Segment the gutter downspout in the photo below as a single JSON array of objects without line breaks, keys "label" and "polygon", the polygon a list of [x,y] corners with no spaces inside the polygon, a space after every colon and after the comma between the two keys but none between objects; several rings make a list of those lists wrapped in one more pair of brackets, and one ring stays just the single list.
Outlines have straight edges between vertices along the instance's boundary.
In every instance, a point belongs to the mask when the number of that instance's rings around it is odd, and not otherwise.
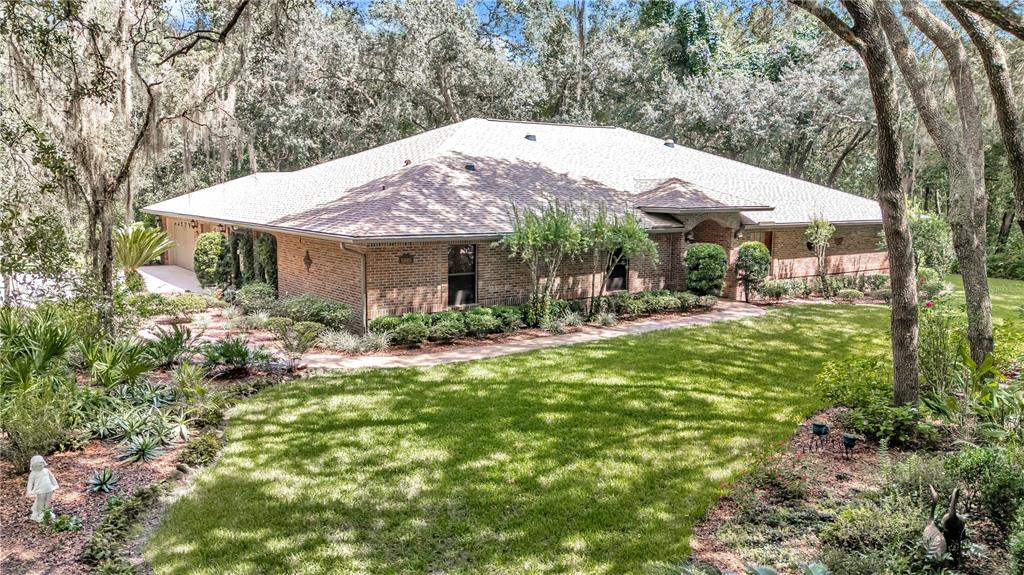
[{"label": "gutter downspout", "polygon": [[361,316],[361,325],[365,334],[368,324],[368,308],[367,285],[367,261],[366,254],[347,247],[346,243],[343,242],[339,244],[342,251],[356,255],[360,258],[362,271],[361,290],[361,304],[362,309]]}]

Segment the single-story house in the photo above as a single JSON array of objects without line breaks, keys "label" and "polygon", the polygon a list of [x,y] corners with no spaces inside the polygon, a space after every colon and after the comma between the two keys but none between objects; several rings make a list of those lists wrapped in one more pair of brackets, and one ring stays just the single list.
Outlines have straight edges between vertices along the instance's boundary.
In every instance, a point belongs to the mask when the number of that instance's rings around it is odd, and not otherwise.
[{"label": "single-story house", "polygon": [[[693,242],[713,242],[725,247],[732,261],[741,242],[759,239],[770,248],[774,278],[809,277],[816,273],[815,257],[802,233],[813,216],[826,218],[838,228],[828,252],[829,274],[878,273],[888,269],[887,254],[879,248],[880,208],[874,201],[616,127],[567,125],[484,119],[471,119],[295,172],[259,172],[149,206],[143,211],[157,215],[177,246],[165,255],[165,263],[191,269],[196,235],[206,231],[244,228],[276,237],[280,294],[311,293],[341,301],[353,308],[357,330],[374,317],[411,311],[434,312],[456,306],[522,303],[528,296],[529,272],[494,242],[512,229],[513,209],[542,208],[551,200],[634,211],[659,247],[660,264],[628,263],[614,274],[615,288],[637,291],[682,287],[685,246]],[[587,263],[565,264],[555,287],[558,298],[587,298],[594,283]],[[738,296],[731,264],[726,295]]]}]

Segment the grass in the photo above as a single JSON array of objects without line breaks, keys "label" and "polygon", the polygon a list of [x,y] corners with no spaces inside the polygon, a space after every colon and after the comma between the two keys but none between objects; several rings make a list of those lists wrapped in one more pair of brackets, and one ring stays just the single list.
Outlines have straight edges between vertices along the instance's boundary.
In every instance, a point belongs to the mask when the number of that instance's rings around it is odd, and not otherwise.
[{"label": "grass", "polygon": [[[659,332],[463,364],[424,369],[372,370],[298,381],[264,392],[235,408],[227,432],[230,441],[221,461],[198,477],[193,490],[174,504],[144,550],[156,573],[634,573],[686,557],[692,526],[721,492],[720,485],[747,469],[756,453],[772,449],[791,435],[796,424],[819,407],[809,388],[822,361],[885,347],[887,312],[884,307],[808,305],[776,309],[757,319]],[[999,287],[1019,296],[1019,284]]]}]

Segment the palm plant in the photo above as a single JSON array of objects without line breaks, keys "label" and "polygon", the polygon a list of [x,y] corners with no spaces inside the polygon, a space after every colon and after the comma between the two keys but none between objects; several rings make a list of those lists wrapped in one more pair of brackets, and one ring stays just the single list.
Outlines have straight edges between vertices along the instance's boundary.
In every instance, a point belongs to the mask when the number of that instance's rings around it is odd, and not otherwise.
[{"label": "palm plant", "polygon": [[127,283],[141,288],[141,277],[137,270],[144,265],[160,256],[176,244],[168,238],[165,232],[155,228],[147,227],[140,222],[119,227],[113,234],[113,248],[115,264],[125,271],[125,279]]}]

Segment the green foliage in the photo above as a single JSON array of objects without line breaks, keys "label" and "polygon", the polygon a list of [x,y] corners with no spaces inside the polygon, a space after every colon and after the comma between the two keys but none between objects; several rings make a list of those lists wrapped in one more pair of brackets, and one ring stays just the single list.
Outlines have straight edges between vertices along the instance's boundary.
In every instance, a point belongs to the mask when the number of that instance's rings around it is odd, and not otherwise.
[{"label": "green foliage", "polygon": [[48,509],[43,513],[42,529],[47,530],[54,533],[63,532],[79,531],[83,528],[83,524],[81,518],[75,515],[62,515],[54,519],[52,511]]},{"label": "green foliage", "polygon": [[699,295],[711,295],[720,296],[724,287],[724,282],[727,265],[727,258],[724,248],[716,244],[706,243],[694,243],[687,248],[686,261],[688,270],[687,277],[687,289]]},{"label": "green foliage", "polygon": [[403,316],[403,320],[391,333],[392,339],[396,344],[410,346],[414,346],[418,345],[427,339],[430,334],[430,329],[425,321],[418,318],[413,318],[405,319]]},{"label": "green foliage", "polygon": [[841,289],[836,292],[834,297],[838,300],[850,303],[853,303],[862,299],[863,299],[864,295],[862,292],[855,289]]},{"label": "green foliage", "polygon": [[615,312],[605,311],[607,312],[599,312],[595,317],[595,321],[600,325],[604,327],[610,327],[616,325],[618,321]]},{"label": "green foliage", "polygon": [[607,207],[602,204],[593,212],[587,212],[584,216],[580,231],[585,245],[582,250],[590,255],[593,273],[601,275],[600,293],[603,294],[611,274],[618,265],[625,263],[649,262],[653,265],[657,265],[659,260],[657,243],[651,240],[647,231],[631,211],[622,215],[609,213]]},{"label": "green foliage", "polygon": [[746,301],[750,302],[750,294],[758,292],[768,275],[770,269],[771,259],[769,250],[763,243],[756,241],[743,242],[739,247],[736,264],[737,279],[743,287]]},{"label": "green foliage", "polygon": [[369,321],[368,326],[369,330],[377,332],[390,332],[395,330],[402,322],[401,316],[379,316]]},{"label": "green foliage", "polygon": [[956,381],[957,377],[963,374],[965,368],[961,360],[961,350],[966,343],[966,315],[960,311],[941,305],[930,308],[922,307],[918,318],[919,334],[918,353],[922,390],[925,394],[936,393],[942,396],[948,395],[950,389]]},{"label": "green foliage", "polygon": [[242,308],[246,313],[251,313],[275,309],[275,302],[277,302],[277,292],[271,285],[259,282],[253,282],[244,285],[236,291],[235,304]]},{"label": "green foliage", "polygon": [[429,340],[439,342],[451,342],[466,335],[466,330],[464,322],[459,318],[449,318],[434,322],[429,329]]},{"label": "green foliage", "polygon": [[1016,513],[1011,534],[1008,539],[1007,546],[1009,561],[1009,571],[1010,575],[1024,575],[1024,505],[1019,505]]},{"label": "green foliage", "polygon": [[123,560],[121,547],[131,534],[131,530],[143,514],[156,500],[159,494],[159,486],[149,486],[137,490],[132,496],[125,498],[114,496],[107,500],[107,512],[84,547],[80,558],[85,564],[96,566],[103,565],[112,566]]},{"label": "green foliage", "polygon": [[145,292],[143,293],[135,293],[127,297],[127,305],[133,312],[142,318],[152,318],[167,313],[168,307],[168,302],[166,296],[156,293]]},{"label": "green foliage", "polygon": [[769,280],[762,283],[757,290],[759,294],[773,301],[777,302],[791,293],[791,283],[787,280]]},{"label": "green foliage", "polygon": [[157,328],[155,339],[148,342],[147,355],[155,367],[166,368],[175,365],[194,352],[197,338],[193,336],[192,329],[176,324],[169,329]]},{"label": "green foliage", "polygon": [[316,343],[320,334],[325,327],[321,324],[309,321],[299,321],[286,326],[276,332],[280,349],[290,361],[290,367],[294,368],[303,355],[309,351]]},{"label": "green foliage", "polygon": [[872,297],[879,299],[887,303],[891,302],[892,295],[891,288],[879,288],[871,292]]},{"label": "green foliage", "polygon": [[3,455],[11,462],[18,473],[27,471],[31,456],[39,454],[49,454],[69,438],[75,418],[73,407],[76,401],[77,387],[67,376],[51,375],[33,375],[5,391],[0,406],[0,428],[7,436],[2,448]]},{"label": "green foliage", "polygon": [[525,327],[523,308],[516,306],[493,306],[492,311],[493,315],[499,320],[500,330],[503,332],[511,332]]},{"label": "green foliage", "polygon": [[209,342],[200,348],[204,366],[209,369],[218,368],[217,377],[236,377],[248,374],[255,369],[264,366],[270,362],[272,358],[263,348],[251,348],[244,337],[229,337],[213,342]]},{"label": "green foliage", "polygon": [[937,270],[926,267],[919,267],[917,276],[919,296],[923,299],[934,298],[946,291],[948,287]]},{"label": "green foliage", "polygon": [[128,438],[119,457],[121,459],[130,462],[149,462],[158,458],[163,455],[163,451],[160,440],[156,437],[151,435],[139,435]]},{"label": "green foliage", "polygon": [[315,322],[327,327],[336,329],[344,327],[353,315],[350,308],[341,302],[309,294],[302,294],[285,297],[279,300],[273,309],[274,314],[292,319],[298,322],[305,321]]},{"label": "green foliage", "polygon": [[1024,451],[1015,446],[1004,446],[982,447],[969,446],[946,460],[946,468],[949,473],[968,486],[970,496],[980,507],[986,516],[993,522],[1003,535],[1007,535],[1011,532],[1012,522],[1017,510],[1024,508]]},{"label": "green foliage", "polygon": [[882,472],[886,491],[908,497],[920,506],[926,506],[930,501],[931,496],[930,491],[933,486],[938,493],[946,494],[951,492],[958,484],[958,479],[945,469],[945,455],[934,455],[922,452],[915,452],[900,460],[883,463]]},{"label": "green foliage", "polygon": [[223,233],[217,232],[207,232],[199,235],[196,241],[193,257],[194,272],[198,280],[203,287],[212,287],[226,283],[227,278],[221,262],[222,256],[227,247],[227,242]]},{"label": "green foliage", "polygon": [[390,336],[389,332],[368,331],[362,336],[354,334],[344,330],[326,330],[319,335],[318,345],[323,348],[355,354],[360,353],[384,351],[388,348],[390,341]]},{"label": "green foliage", "polygon": [[124,270],[131,272],[157,259],[164,253],[175,245],[162,230],[151,227],[146,227],[141,221],[132,224],[119,227],[113,232],[113,253],[115,265]]},{"label": "green foliage", "polygon": [[1008,244],[1002,252],[993,252],[988,255],[987,264],[987,268],[989,277],[1019,280],[1024,280],[1024,238],[1019,237],[1016,241]]},{"label": "green foliage", "polygon": [[256,271],[255,280],[269,284],[276,290],[278,285],[277,252],[276,238],[271,234],[260,234],[257,239],[254,246]]},{"label": "green foliage", "polygon": [[120,478],[111,468],[105,467],[101,469],[94,470],[86,482],[88,493],[111,493],[115,488]]},{"label": "green foliage", "polygon": [[930,213],[916,213],[911,216],[910,221],[913,248],[918,266],[936,269],[942,275],[949,273],[951,265],[955,261],[955,257],[950,226],[945,219]]},{"label": "green foliage", "polygon": [[552,316],[546,320],[542,321],[539,327],[544,331],[554,335],[564,333],[566,325],[563,318]]},{"label": "green foliage", "polygon": [[[817,262],[817,274],[821,280],[825,279],[827,274],[826,263],[826,254],[829,243],[836,230],[834,225],[823,218],[815,216],[811,221],[805,230],[804,235],[807,242],[811,247],[815,254]],[[829,297],[823,291],[822,295]]]},{"label": "green foliage", "polygon": [[521,212],[513,203],[513,231],[502,238],[497,244],[507,249],[511,257],[519,259],[529,268],[531,276],[531,315],[527,319],[528,323],[535,325],[548,317],[547,301],[551,296],[555,278],[562,263],[573,260],[587,248],[587,242],[583,235],[575,213],[571,206],[564,206],[552,201],[542,210],[527,209]]},{"label": "green foliage", "polygon": [[210,431],[200,434],[190,440],[183,446],[178,455],[178,461],[194,467],[206,466],[213,461],[221,449],[221,439],[218,433]]},{"label": "green foliage", "polygon": [[150,351],[150,347],[146,342],[130,339],[120,339],[112,342],[103,342],[91,348],[81,347],[85,366],[95,384],[108,389],[119,385],[130,385],[140,382],[155,366]]},{"label": "green foliage", "polygon": [[926,572],[927,563],[919,544],[921,528],[927,520],[921,506],[908,497],[897,494],[886,494],[880,497],[860,499],[842,508],[836,515],[834,521],[826,525],[819,534],[824,562],[831,572],[841,575],[852,573],[895,573],[906,574]]},{"label": "green foliage", "polygon": [[472,336],[478,337],[499,331],[502,327],[502,321],[492,313],[490,309],[486,308],[473,308],[465,314],[465,325],[467,333]]},{"label": "green foliage", "polygon": [[804,498],[808,486],[806,465],[801,462],[785,454],[771,457],[757,465],[748,478],[749,483],[754,487],[765,491],[768,499],[773,502],[782,503]]}]

